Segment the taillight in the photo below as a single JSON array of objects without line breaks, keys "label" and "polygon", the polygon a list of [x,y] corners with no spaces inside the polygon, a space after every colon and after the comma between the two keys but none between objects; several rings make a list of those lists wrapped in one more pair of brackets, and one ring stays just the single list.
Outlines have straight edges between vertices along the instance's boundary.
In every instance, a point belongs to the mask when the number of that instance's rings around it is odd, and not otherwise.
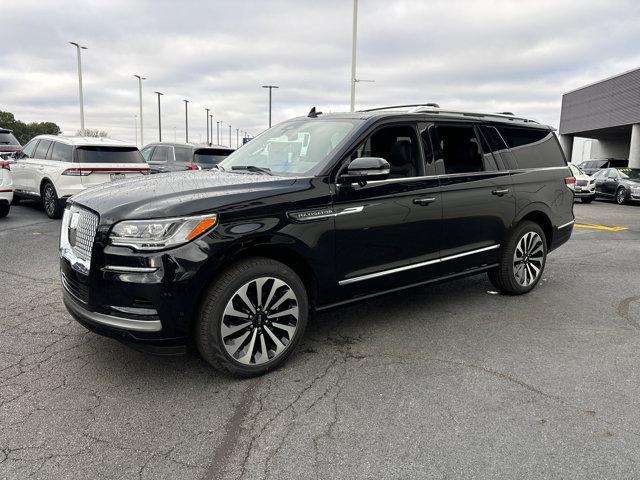
[{"label": "taillight", "polygon": [[188,170],[199,170],[200,168],[200,167],[191,163],[186,163],[186,166]]},{"label": "taillight", "polygon": [[564,178],[565,184],[568,186],[575,185],[576,181],[576,178],[572,176],[570,176]]},{"label": "taillight", "polygon": [[63,171],[61,175],[72,176],[86,176],[92,173],[92,171],[87,169],[75,168],[70,168]]},{"label": "taillight", "polygon": [[0,169],[3,169],[10,170],[10,162],[2,160],[0,160]]}]

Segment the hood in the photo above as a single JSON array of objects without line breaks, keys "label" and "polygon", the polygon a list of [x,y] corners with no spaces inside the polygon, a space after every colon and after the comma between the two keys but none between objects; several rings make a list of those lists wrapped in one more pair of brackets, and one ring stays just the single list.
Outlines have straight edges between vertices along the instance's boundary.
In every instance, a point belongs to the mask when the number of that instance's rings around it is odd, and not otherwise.
[{"label": "hood", "polygon": [[111,223],[123,219],[143,219],[190,215],[215,211],[238,202],[246,202],[283,193],[296,183],[296,179],[289,177],[282,177],[259,174],[222,172],[217,170],[201,170],[149,175],[139,178],[102,184],[84,191],[71,197],[70,202],[87,207],[97,212],[101,218],[101,223]]},{"label": "hood", "polygon": [[640,179],[632,178],[628,178],[626,179],[622,179],[622,182],[625,182],[634,186],[640,185]]}]

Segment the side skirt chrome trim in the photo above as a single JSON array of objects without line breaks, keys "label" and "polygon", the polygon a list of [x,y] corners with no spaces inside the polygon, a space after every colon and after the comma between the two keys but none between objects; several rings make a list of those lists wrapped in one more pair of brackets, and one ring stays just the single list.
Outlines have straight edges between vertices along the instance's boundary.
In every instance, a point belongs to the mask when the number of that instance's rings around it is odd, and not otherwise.
[{"label": "side skirt chrome trim", "polygon": [[478,249],[432,260],[395,268],[369,274],[342,280],[338,282],[340,286],[380,277],[430,265],[441,263],[463,257],[488,251],[498,249],[501,244],[498,244]]},{"label": "side skirt chrome trim", "polygon": [[575,223],[575,220],[573,220],[557,227],[558,230],[569,226]]}]

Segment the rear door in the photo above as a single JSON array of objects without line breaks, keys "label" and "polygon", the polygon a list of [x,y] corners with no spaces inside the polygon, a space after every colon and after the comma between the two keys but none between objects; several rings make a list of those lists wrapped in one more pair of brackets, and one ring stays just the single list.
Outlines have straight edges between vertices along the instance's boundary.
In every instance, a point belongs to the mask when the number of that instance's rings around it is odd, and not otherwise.
[{"label": "rear door", "polygon": [[509,173],[503,166],[500,159],[491,152],[476,126],[470,123],[437,123],[433,131],[433,136],[436,170],[439,174],[442,196],[443,213],[442,230],[442,263],[443,273],[457,272],[471,267],[494,262],[498,259],[498,248],[504,241],[515,217],[515,198]]},{"label": "rear door", "polygon": [[605,171],[604,178],[602,185],[602,190],[606,195],[611,197],[615,196],[619,183],[619,175],[618,171],[614,168],[610,168]]},{"label": "rear door", "polygon": [[107,182],[137,177],[149,172],[149,168],[139,151],[137,147],[100,146],[80,146],[76,148],[75,155],[76,167],[80,169],[82,186],[86,188]]},{"label": "rear door", "polygon": [[41,139],[38,144],[35,150],[32,158],[25,159],[25,167],[24,172],[25,176],[26,190],[31,193],[40,194],[39,187],[40,187],[40,183],[45,174],[45,167],[48,166],[47,156],[53,142],[51,140]]},{"label": "rear door", "polygon": [[171,171],[171,166],[173,162],[169,160],[173,160],[173,150],[171,146],[165,145],[156,145],[153,150],[150,157],[149,164],[151,168],[154,172],[159,173]]},{"label": "rear door", "polygon": [[33,157],[33,155],[37,147],[39,140],[37,139],[33,139],[25,145],[11,166],[14,190],[19,191],[28,191],[27,170],[29,164],[28,160]]}]

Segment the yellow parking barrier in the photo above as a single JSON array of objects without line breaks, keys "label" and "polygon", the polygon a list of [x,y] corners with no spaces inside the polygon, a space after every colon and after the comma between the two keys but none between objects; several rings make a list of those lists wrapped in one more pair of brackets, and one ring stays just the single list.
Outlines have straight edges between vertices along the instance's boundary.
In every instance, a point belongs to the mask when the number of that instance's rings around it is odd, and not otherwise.
[{"label": "yellow parking barrier", "polygon": [[608,226],[588,224],[581,224],[577,223],[573,226],[576,228],[582,228],[599,230],[616,232],[621,231],[628,230],[628,228],[624,227],[612,226],[614,227]]}]

